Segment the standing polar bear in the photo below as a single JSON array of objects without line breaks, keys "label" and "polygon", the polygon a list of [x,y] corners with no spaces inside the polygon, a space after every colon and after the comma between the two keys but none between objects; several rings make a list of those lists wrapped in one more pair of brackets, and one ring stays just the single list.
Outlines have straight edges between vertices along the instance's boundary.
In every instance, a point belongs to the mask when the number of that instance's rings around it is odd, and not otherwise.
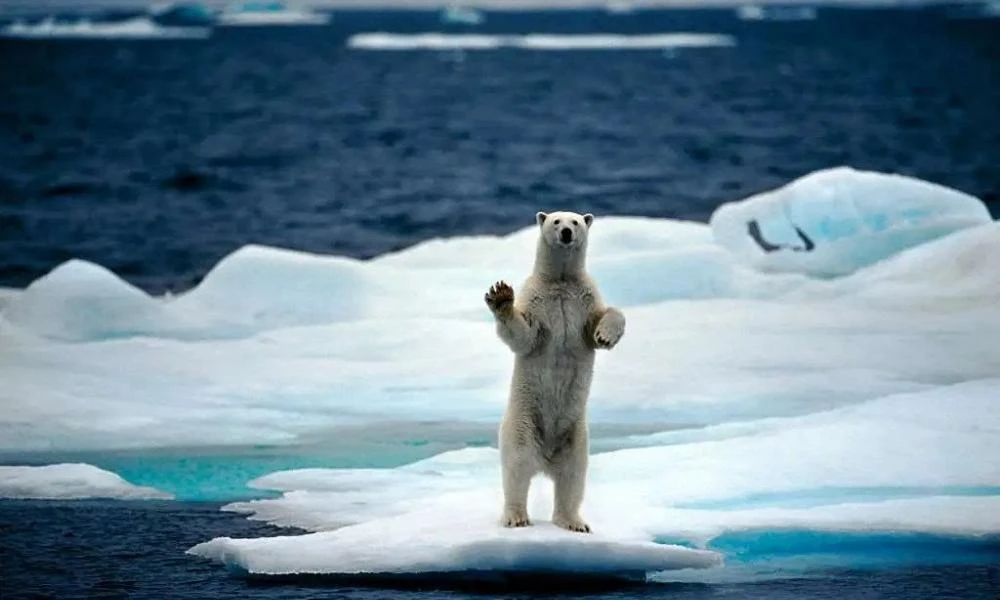
[{"label": "standing polar bear", "polygon": [[568,212],[538,213],[535,218],[540,229],[534,268],[515,299],[514,290],[502,280],[490,288],[484,299],[495,318],[497,335],[516,354],[508,404],[500,429],[499,438],[505,500],[502,524],[507,527],[528,526],[527,499],[531,478],[541,471],[553,479],[556,488],[552,523],[571,531],[590,532],[590,528],[578,513],[584,494],[588,455],[588,434],[586,411],[596,349],[612,349],[624,334],[625,318],[621,311],[604,305],[594,281],[585,271],[588,231],[595,217]]}]

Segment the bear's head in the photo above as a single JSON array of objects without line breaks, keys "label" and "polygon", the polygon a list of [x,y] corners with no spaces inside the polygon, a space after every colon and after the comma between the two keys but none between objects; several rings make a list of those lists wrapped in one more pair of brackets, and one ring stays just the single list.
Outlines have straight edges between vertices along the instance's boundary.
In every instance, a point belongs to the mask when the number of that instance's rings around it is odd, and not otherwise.
[{"label": "bear's head", "polygon": [[563,211],[550,213],[540,212],[536,213],[536,221],[540,228],[541,238],[545,244],[552,248],[567,249],[585,249],[588,235],[589,228],[595,217],[591,214],[580,215],[576,213]]}]

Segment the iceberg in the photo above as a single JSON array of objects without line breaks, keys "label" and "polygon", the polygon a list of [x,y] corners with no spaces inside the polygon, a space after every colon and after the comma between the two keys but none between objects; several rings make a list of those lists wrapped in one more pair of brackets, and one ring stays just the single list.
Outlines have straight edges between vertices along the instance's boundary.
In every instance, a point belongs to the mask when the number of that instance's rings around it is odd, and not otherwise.
[{"label": "iceberg", "polygon": [[742,201],[721,205],[710,218],[714,239],[745,264],[764,271],[805,273],[816,276],[838,276],[853,272],[905,249],[967,227],[988,223],[992,220],[984,204],[976,198],[948,188],[905,176],[862,171],[841,167],[812,173],[776,190],[758,194]]},{"label": "iceberg", "polygon": [[149,487],[132,485],[114,473],[109,472],[88,464],[74,464],[65,463],[40,466],[0,466],[0,498],[19,499],[69,499],[102,498],[135,500],[152,499],[171,499],[171,495]]},{"label": "iceberg", "polygon": [[625,15],[634,13],[637,9],[630,0],[609,0],[604,6],[605,13],[616,15]]},{"label": "iceberg", "polygon": [[739,19],[745,21],[811,21],[816,19],[817,12],[815,7],[806,5],[802,6],[771,6],[755,4],[747,4],[736,8],[736,14]]},{"label": "iceberg", "polygon": [[38,38],[81,38],[104,39],[203,39],[210,36],[211,28],[183,26],[185,27],[162,26],[147,17],[136,17],[120,21],[108,22],[96,22],[84,19],[73,22],[63,22],[50,18],[32,24],[19,21],[10,24],[0,29],[0,37],[33,39]]},{"label": "iceberg", "polygon": [[150,18],[157,24],[163,26],[186,27],[213,27],[215,23],[215,15],[207,6],[199,2],[166,2],[152,5],[148,11]]},{"label": "iceberg", "polygon": [[260,26],[316,26],[327,25],[331,18],[329,14],[305,9],[295,9],[290,7],[284,2],[277,0],[249,0],[233,3],[225,7],[218,15],[217,22],[218,26],[235,27]]},{"label": "iceberg", "polygon": [[452,5],[442,10],[440,18],[442,23],[472,26],[480,25],[485,21],[485,17],[482,12],[472,8],[464,7],[457,5]]},{"label": "iceberg", "polygon": [[736,41],[733,37],[721,34],[675,33],[640,35],[606,34],[542,34],[508,35],[431,33],[411,34],[400,34],[379,32],[354,34],[346,41],[349,48],[367,50],[490,50],[502,48],[543,51],[588,50],[635,50],[722,47],[736,46]]}]

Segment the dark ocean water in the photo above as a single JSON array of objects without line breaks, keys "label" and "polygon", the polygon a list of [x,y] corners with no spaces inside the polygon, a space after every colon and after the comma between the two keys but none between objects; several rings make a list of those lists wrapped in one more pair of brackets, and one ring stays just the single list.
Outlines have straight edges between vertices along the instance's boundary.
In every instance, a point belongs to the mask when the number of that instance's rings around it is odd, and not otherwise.
[{"label": "dark ocean water", "polygon": [[737,47],[662,51],[535,52],[509,49],[478,52],[375,52],[346,49],[345,40],[353,31],[442,31],[436,13],[337,13],[331,27],[218,31],[206,41],[0,41],[0,285],[22,286],[72,256],[96,261],[151,292],[187,289],[226,254],[249,242],[361,257],[374,256],[433,237],[508,232],[531,223],[535,210],[556,209],[706,220],[716,205],[780,185],[813,170],[843,164],[915,175],[980,196],[1000,213],[1000,20],[949,19],[936,11],[826,10],[810,22],[741,22],[729,11],[658,11],[615,16],[591,11],[493,14],[479,31],[572,33],[701,31],[734,35]]},{"label": "dark ocean water", "polygon": [[274,583],[248,581],[228,574],[215,564],[183,553],[191,546],[216,536],[256,537],[296,532],[247,521],[239,515],[219,513],[219,504],[206,503],[82,501],[0,501],[0,595],[4,600],[27,598],[257,598],[273,600],[317,598],[373,599],[390,597],[426,600],[468,600],[476,598],[570,598],[587,597],[603,600],[634,598],[689,600],[716,598],[845,600],[849,598],[907,600],[928,598],[995,599],[1000,588],[1000,566],[987,564],[890,567],[871,570],[831,570],[811,573],[808,577],[793,577],[752,582],[709,584],[671,583],[639,585],[615,590],[574,590],[571,594],[556,586],[531,587],[513,592],[487,588],[450,589],[441,582],[432,581],[391,588],[333,582],[297,581]]}]

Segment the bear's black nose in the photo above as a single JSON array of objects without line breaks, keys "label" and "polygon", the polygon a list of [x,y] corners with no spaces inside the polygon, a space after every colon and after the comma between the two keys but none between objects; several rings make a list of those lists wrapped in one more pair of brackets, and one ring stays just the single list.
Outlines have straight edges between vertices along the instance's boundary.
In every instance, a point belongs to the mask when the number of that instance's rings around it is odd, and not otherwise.
[{"label": "bear's black nose", "polygon": [[563,228],[560,233],[560,238],[562,243],[567,244],[572,241],[572,230],[569,228]]}]

